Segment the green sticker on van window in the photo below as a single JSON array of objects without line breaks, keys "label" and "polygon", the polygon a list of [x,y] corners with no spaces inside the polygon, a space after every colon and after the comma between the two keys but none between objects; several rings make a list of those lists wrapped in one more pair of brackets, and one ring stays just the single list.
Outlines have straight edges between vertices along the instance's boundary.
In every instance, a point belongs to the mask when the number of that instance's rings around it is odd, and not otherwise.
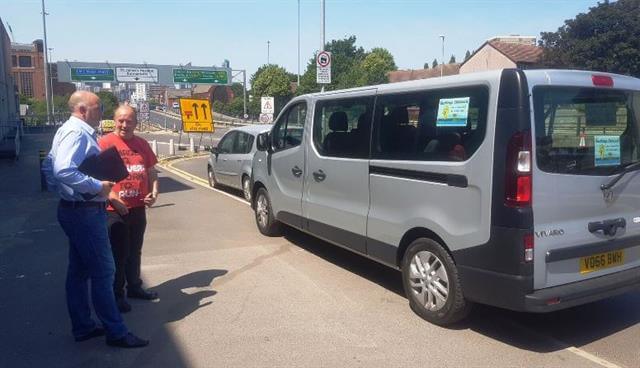
[{"label": "green sticker on van window", "polygon": [[467,124],[470,97],[462,97],[460,98],[454,98],[440,99],[439,104],[436,125],[438,127],[465,127]]},{"label": "green sticker on van window", "polygon": [[621,153],[620,144],[620,136],[594,136],[595,160],[594,164],[596,167],[601,166],[614,166],[620,164]]}]

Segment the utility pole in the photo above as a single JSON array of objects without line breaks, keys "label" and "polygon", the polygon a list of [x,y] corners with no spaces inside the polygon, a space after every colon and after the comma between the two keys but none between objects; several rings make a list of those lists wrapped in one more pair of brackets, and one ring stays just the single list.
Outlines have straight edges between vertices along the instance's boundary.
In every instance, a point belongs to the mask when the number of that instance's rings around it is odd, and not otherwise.
[{"label": "utility pole", "polygon": [[300,84],[300,0],[297,1],[298,9],[297,7],[298,13],[298,32],[297,57],[297,88],[299,88]]},{"label": "utility pole", "polygon": [[[325,0],[321,0],[321,46],[320,50],[325,52]],[[324,92],[324,83],[322,86],[321,92]]]},{"label": "utility pole", "polygon": [[45,87],[45,92],[47,111],[47,123],[50,124],[51,122],[51,105],[49,89],[49,81],[48,58],[47,51],[48,47],[47,44],[46,21],[46,15],[48,15],[45,10],[45,4],[44,0],[42,0],[42,16],[43,22],[44,44],[44,61],[45,65],[44,69]]},{"label": "utility pole", "polygon": [[49,70],[50,91],[51,101],[51,108],[53,117],[55,123],[55,110],[53,84],[53,75],[51,67],[52,62],[53,64],[52,52],[53,48],[48,48],[49,54],[49,62],[48,66]]},{"label": "utility pole", "polygon": [[270,42],[268,39],[267,44],[267,65],[270,65]]},{"label": "utility pole", "polygon": [[444,61],[444,45],[445,35],[440,35],[439,37],[441,38],[442,44],[442,61],[440,66],[441,72],[441,77],[443,77]]}]

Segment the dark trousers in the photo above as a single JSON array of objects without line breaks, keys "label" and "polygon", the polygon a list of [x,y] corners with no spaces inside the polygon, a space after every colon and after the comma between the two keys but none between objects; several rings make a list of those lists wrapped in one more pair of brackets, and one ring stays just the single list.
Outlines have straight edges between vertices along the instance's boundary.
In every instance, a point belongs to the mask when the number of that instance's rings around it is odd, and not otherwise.
[{"label": "dark trousers", "polygon": [[116,297],[123,297],[124,293],[125,281],[128,290],[135,290],[141,288],[142,282],[140,276],[141,258],[141,254],[146,226],[146,216],[145,207],[138,207],[129,209],[129,214],[122,216],[113,211],[108,211],[108,222],[109,234],[115,265],[115,276],[113,288]]}]

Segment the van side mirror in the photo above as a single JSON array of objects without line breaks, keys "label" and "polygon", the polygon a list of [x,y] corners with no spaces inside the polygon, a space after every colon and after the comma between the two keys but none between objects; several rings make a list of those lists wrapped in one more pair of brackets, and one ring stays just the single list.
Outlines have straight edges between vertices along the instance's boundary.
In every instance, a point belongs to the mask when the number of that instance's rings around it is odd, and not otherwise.
[{"label": "van side mirror", "polygon": [[217,155],[219,153],[218,148],[217,146],[213,147],[212,145],[210,148],[209,146],[209,151],[213,154]]},{"label": "van side mirror", "polygon": [[270,136],[269,132],[264,132],[266,133],[262,133],[257,136],[256,147],[258,151],[269,151],[270,143]]}]

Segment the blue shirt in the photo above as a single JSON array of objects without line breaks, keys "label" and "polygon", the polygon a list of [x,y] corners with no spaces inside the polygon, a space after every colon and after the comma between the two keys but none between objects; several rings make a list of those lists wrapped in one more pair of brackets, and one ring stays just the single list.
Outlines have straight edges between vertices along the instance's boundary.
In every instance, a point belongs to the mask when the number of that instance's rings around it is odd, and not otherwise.
[{"label": "blue shirt", "polygon": [[71,116],[56,132],[50,152],[43,162],[43,170],[50,190],[57,192],[61,199],[72,201],[84,201],[89,199],[93,201],[106,201],[104,197],[97,195],[102,189],[102,182],[79,171],[78,166],[89,156],[97,155],[100,151],[96,138],[96,131],[85,122],[77,117]]}]

